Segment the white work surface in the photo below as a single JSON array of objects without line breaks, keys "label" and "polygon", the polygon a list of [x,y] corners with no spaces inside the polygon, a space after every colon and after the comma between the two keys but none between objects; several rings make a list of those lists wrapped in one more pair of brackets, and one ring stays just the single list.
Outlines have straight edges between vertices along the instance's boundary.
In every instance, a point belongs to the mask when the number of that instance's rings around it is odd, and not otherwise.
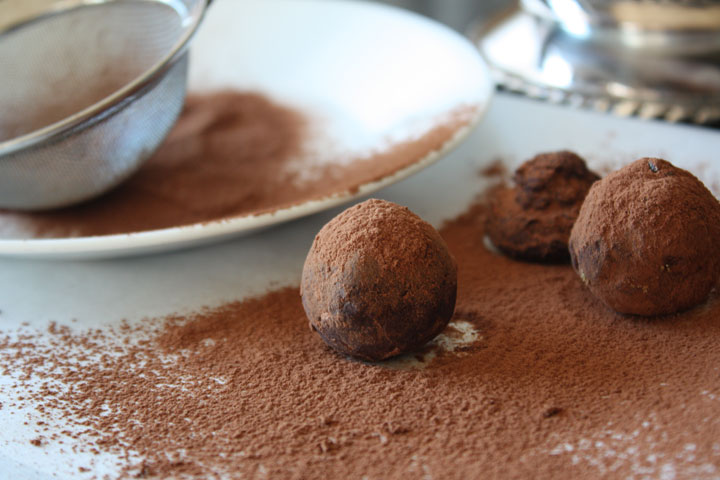
[{"label": "white work surface", "polygon": [[[229,242],[175,253],[100,261],[31,261],[0,259],[0,331],[11,332],[25,322],[43,330],[51,320],[78,329],[114,324],[123,319],[136,321],[146,317],[181,312],[261,293],[269,287],[298,283],[304,257],[316,232],[342,209],[334,209]],[[512,166],[540,152],[568,148],[586,157],[593,167],[627,163],[641,156],[660,156],[695,172],[712,187],[720,176],[720,162],[715,158],[720,150],[720,134],[708,129],[614,118],[608,115],[578,111],[500,94],[493,99],[487,116],[466,142],[444,159],[413,177],[378,192],[374,196],[404,204],[436,226],[464,211],[487,182],[478,174],[481,168],[500,158]],[[0,479],[84,478],[113,472],[113,458],[94,456],[97,471],[79,475],[77,466],[88,465],[87,456],[72,453],[67,439],[61,454],[59,445],[33,446],[28,441],[38,435],[25,422],[34,423],[42,418],[32,409],[15,413],[7,406],[12,400],[7,378],[0,378],[0,401],[5,407],[0,410]]]}]

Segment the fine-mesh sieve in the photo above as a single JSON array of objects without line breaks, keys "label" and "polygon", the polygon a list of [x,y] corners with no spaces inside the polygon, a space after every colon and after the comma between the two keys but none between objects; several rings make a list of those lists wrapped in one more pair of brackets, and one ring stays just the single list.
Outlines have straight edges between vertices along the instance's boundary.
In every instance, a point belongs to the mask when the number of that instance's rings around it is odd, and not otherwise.
[{"label": "fine-mesh sieve", "polygon": [[130,175],[159,145],[177,119],[184,100],[187,70],[187,44],[202,19],[209,0],[37,0],[30,12],[19,7],[25,0],[0,5],[0,173],[0,208],[42,209],[66,206],[103,193]]}]

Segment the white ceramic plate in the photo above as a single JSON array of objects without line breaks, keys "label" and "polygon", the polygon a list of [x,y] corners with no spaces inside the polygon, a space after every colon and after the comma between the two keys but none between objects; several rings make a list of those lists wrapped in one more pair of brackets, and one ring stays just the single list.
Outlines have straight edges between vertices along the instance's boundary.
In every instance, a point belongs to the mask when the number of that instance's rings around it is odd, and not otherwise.
[{"label": "white ceramic plate", "polygon": [[206,91],[228,87],[261,92],[280,102],[325,119],[327,140],[340,151],[365,152],[392,140],[409,140],[408,132],[414,126],[430,124],[462,106],[479,106],[473,120],[439,150],[430,152],[417,162],[375,182],[362,185],[356,192],[340,191],[329,197],[278,210],[269,214],[236,217],[207,223],[135,233],[90,237],[47,239],[0,239],[0,255],[51,258],[110,257],[175,249],[215,241],[307,215],[344,203],[398,181],[428,166],[456,146],[479,121],[489,100],[493,87],[488,73],[475,48],[459,34],[431,20],[399,9],[366,2],[314,0],[217,0],[211,6],[192,46],[189,85],[190,91]]}]

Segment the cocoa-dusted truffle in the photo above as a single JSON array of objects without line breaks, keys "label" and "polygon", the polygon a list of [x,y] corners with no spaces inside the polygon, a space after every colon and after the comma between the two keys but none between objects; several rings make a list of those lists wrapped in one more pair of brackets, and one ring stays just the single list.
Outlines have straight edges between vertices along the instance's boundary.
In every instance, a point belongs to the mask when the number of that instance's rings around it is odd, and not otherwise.
[{"label": "cocoa-dusted truffle", "polygon": [[593,186],[584,203],[571,234],[570,249],[573,266],[592,293],[617,312],[648,316],[674,313],[690,308],[705,300],[720,276],[720,203],[696,177],[664,160],[651,158],[643,158],[613,173]]},{"label": "cocoa-dusted truffle", "polygon": [[538,155],[521,165],[516,171],[513,178],[516,187],[500,187],[494,191],[491,199],[486,231],[493,244],[506,255],[522,260],[534,261],[563,262],[569,260],[568,247],[569,235],[582,203],[590,187],[600,177],[587,168],[584,160],[573,152],[560,151]]},{"label": "cocoa-dusted truffle", "polygon": [[454,311],[457,286],[457,266],[444,241],[435,229],[406,208],[387,201],[371,199],[346,210],[327,223],[317,235],[304,264],[301,287],[302,302],[311,327],[336,351],[365,360],[376,361],[417,349],[433,338],[445,328]]}]

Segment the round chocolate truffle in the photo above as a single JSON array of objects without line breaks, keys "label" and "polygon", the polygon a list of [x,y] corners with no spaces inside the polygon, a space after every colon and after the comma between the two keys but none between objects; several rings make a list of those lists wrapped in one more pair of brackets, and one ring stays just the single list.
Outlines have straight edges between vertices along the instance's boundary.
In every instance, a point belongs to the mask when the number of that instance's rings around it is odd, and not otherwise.
[{"label": "round chocolate truffle", "polygon": [[377,361],[417,349],[440,333],[447,325],[454,311],[457,287],[457,266],[444,241],[435,229],[406,208],[387,201],[372,199],[347,209],[324,226],[315,238],[304,265],[301,286],[302,302],[311,326],[329,346],[341,353],[366,360]]},{"label": "round chocolate truffle", "polygon": [[645,316],[669,314],[690,308],[705,300],[720,276],[720,203],[696,177],[664,160],[651,158],[643,158],[613,173],[592,187],[583,205],[571,234],[570,249],[573,267],[593,294],[617,312]]},{"label": "round chocolate truffle", "polygon": [[487,234],[493,244],[506,255],[521,260],[547,262],[565,262],[569,259],[568,244],[570,233],[583,201],[592,184],[600,177],[588,169],[583,159],[573,152],[560,151],[541,154],[522,164],[516,171],[513,178],[515,187],[499,187],[492,193],[486,229]]}]

